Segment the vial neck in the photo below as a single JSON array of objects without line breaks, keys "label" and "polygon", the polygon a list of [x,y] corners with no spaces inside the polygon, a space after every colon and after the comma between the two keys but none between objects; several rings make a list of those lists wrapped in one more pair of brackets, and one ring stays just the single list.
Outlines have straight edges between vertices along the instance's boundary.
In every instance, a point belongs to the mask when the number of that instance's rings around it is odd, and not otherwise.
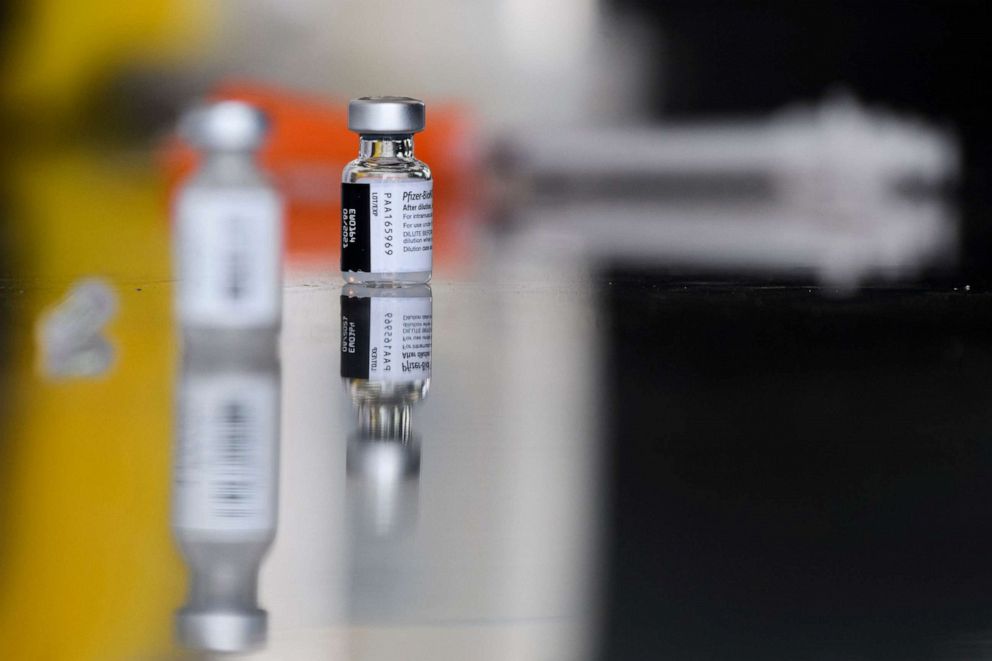
[{"label": "vial neck", "polygon": [[414,146],[412,134],[402,134],[400,135],[360,135],[360,141],[359,156],[361,160],[377,160],[382,159],[411,160],[414,156]]},{"label": "vial neck", "polygon": [[381,440],[389,440],[409,442],[411,434],[411,406],[407,404],[379,404],[371,403],[359,407],[358,412],[359,431],[365,438]]},{"label": "vial neck", "polygon": [[235,177],[245,174],[257,173],[256,154],[255,150],[212,150],[204,153],[202,168],[215,176]]},{"label": "vial neck", "polygon": [[258,581],[259,566],[250,564],[242,566],[235,564],[221,564],[206,568],[192,569],[187,604],[192,607],[207,608],[222,606],[254,607],[257,603]]}]

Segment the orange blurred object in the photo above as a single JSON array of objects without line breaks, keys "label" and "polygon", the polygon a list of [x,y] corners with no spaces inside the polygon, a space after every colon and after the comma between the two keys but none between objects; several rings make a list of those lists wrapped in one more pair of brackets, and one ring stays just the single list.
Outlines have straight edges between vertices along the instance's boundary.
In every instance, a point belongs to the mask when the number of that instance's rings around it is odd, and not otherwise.
[{"label": "orange blurred object", "polygon": [[[357,156],[358,136],[347,129],[347,102],[332,103],[302,94],[254,83],[223,83],[207,95],[210,100],[241,100],[255,105],[268,115],[272,126],[270,135],[260,154],[261,164],[274,178],[287,203],[287,262],[331,262],[337,267],[340,248],[340,178],[343,167]],[[478,215],[480,144],[468,113],[458,105],[428,104],[427,128],[416,137],[416,155],[431,167],[435,182],[434,249],[435,267],[456,268],[469,260],[470,233]],[[178,185],[197,166],[197,152],[174,134],[163,147],[161,160],[166,174],[170,199]]]}]

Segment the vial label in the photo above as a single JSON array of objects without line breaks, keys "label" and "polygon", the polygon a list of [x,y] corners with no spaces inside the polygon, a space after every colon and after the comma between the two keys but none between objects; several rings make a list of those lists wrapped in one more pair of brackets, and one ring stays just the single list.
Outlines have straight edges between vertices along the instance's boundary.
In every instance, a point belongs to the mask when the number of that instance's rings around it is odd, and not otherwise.
[{"label": "vial label", "polygon": [[403,180],[342,184],[342,271],[377,273],[403,273],[432,271],[433,184],[431,180]]},{"label": "vial label", "polygon": [[177,222],[178,301],[180,318],[183,323],[234,328],[277,324],[281,316],[281,284],[282,218],[280,201],[273,192],[264,189],[231,191],[194,189],[184,192],[178,201]]},{"label": "vial label", "polygon": [[341,296],[341,377],[388,381],[407,381],[427,379],[431,373],[432,331],[432,301],[429,297],[407,298],[378,297],[367,298]]},{"label": "vial label", "polygon": [[256,374],[228,374],[223,376],[189,377],[183,382],[180,396],[181,416],[179,422],[180,439],[177,450],[174,492],[174,522],[177,527],[215,531],[251,531],[268,530],[275,526],[275,482],[278,423],[278,389],[275,377]]}]

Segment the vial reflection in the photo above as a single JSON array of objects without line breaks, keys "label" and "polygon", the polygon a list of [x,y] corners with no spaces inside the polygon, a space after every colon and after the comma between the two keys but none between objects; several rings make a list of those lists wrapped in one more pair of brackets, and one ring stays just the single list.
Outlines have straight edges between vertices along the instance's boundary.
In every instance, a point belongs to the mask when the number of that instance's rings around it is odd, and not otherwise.
[{"label": "vial reflection", "polygon": [[173,477],[173,533],[190,572],[187,600],[176,616],[177,636],[182,644],[197,649],[222,652],[247,651],[261,646],[266,640],[267,614],[257,604],[258,576],[261,563],[274,539],[277,521],[277,471],[279,448],[279,373],[275,336],[234,338],[227,334],[222,344],[205,340],[185,346],[178,389],[176,430],[176,453]]},{"label": "vial reflection", "polygon": [[349,507],[353,529],[359,536],[392,537],[408,530],[417,520],[417,484],[420,468],[420,446],[413,429],[413,408],[427,396],[430,385],[432,338],[432,295],[429,286],[377,287],[350,285],[343,288],[341,298],[341,374],[357,416],[357,429],[348,437],[347,456]]}]

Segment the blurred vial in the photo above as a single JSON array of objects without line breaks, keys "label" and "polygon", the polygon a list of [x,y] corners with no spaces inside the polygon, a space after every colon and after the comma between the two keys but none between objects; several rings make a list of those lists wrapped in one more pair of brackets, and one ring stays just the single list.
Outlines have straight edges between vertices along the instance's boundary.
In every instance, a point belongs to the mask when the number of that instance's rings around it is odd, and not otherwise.
[{"label": "blurred vial", "polygon": [[178,286],[176,304],[179,320],[187,332],[205,329],[277,329],[281,320],[282,202],[265,175],[256,165],[256,154],[267,132],[267,120],[260,111],[243,102],[223,101],[194,109],[182,121],[181,132],[201,153],[201,165],[179,190],[174,206],[174,257]]},{"label": "blurred vial", "polygon": [[389,539],[410,529],[416,518],[420,455],[419,443],[412,427],[413,408],[426,397],[430,385],[432,341],[432,296],[428,285],[388,288],[346,285],[341,294],[341,373],[357,415],[357,429],[349,438],[347,453],[350,507],[353,525],[358,535]]},{"label": "blurred vial", "polygon": [[412,407],[406,403],[392,403],[381,405],[365,405],[359,408],[359,429],[349,437],[347,448],[348,501],[350,522],[356,538],[395,539],[408,534],[415,526],[418,514],[420,463],[420,444],[411,427]]},{"label": "blurred vial", "polygon": [[425,107],[422,101],[405,97],[362,97],[349,103],[349,129],[360,134],[359,157],[346,166],[342,175],[342,237],[341,268],[344,279],[349,283],[421,284],[430,281],[432,269],[433,211],[433,181],[429,167],[414,157],[413,134],[424,129]]},{"label": "blurred vial", "polygon": [[348,544],[348,619],[359,626],[396,620],[409,615],[418,597],[417,578],[419,574],[411,564],[418,556],[418,538],[416,534],[419,518],[421,444],[412,428],[411,417],[413,406],[409,401],[392,400],[378,403],[365,403],[358,407],[358,429],[349,436],[347,447],[346,527]]},{"label": "blurred vial", "polygon": [[186,343],[178,392],[177,440],[173,479],[172,530],[189,569],[189,587],[186,603],[176,614],[177,637],[183,645],[196,649],[223,652],[247,651],[264,645],[267,633],[267,613],[256,604],[259,567],[276,534],[279,438],[279,371],[274,334],[264,343],[249,334],[238,341]]}]

